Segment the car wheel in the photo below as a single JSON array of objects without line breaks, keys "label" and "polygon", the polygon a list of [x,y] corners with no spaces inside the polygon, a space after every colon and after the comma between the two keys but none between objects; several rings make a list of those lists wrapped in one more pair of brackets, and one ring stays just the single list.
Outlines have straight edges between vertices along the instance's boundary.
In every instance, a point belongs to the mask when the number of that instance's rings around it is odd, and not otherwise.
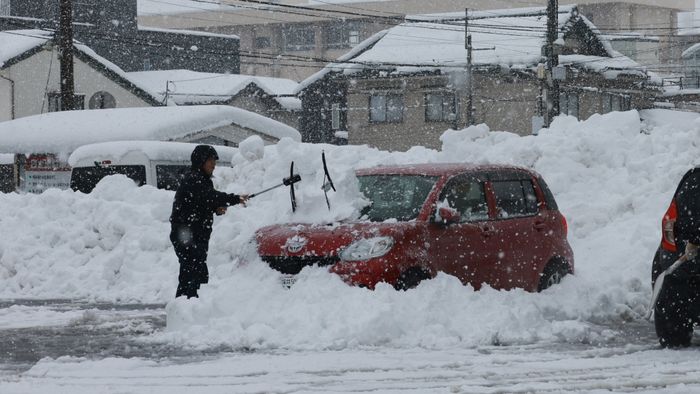
[{"label": "car wheel", "polygon": [[558,261],[553,261],[548,264],[540,277],[538,288],[538,293],[552,286],[560,283],[564,276],[566,276],[569,272],[568,268],[564,262]]},{"label": "car wheel", "polygon": [[422,281],[430,278],[430,274],[418,267],[414,267],[406,270],[407,271],[402,272],[397,281],[395,286],[396,290],[407,290],[415,287]]},{"label": "car wheel", "polygon": [[664,285],[655,306],[654,313],[654,323],[657,336],[662,347],[668,347],[672,348],[689,346],[691,342],[693,334],[693,322],[689,316],[688,299],[684,291],[671,284],[664,281]]}]

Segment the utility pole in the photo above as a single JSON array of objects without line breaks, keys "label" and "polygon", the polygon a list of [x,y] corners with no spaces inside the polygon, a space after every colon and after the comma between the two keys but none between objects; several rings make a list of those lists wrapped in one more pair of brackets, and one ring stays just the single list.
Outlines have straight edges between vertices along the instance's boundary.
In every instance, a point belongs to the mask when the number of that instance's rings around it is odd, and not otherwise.
[{"label": "utility pole", "polygon": [[473,113],[473,109],[472,68],[472,45],[471,36],[468,29],[470,24],[468,23],[469,17],[469,9],[465,7],[465,48],[467,52],[467,122],[467,126],[470,126],[474,124]]},{"label": "utility pole", "polygon": [[73,59],[73,40],[72,17],[72,0],[60,0],[59,35],[59,48],[58,52],[60,61],[60,111],[75,110],[74,70]]},{"label": "utility pole", "polygon": [[554,75],[554,71],[558,66],[558,54],[555,49],[555,42],[558,38],[558,0],[548,0],[547,13],[546,67],[546,82],[547,86],[546,93],[545,122],[545,127],[549,127],[554,117],[559,114],[559,81]]}]

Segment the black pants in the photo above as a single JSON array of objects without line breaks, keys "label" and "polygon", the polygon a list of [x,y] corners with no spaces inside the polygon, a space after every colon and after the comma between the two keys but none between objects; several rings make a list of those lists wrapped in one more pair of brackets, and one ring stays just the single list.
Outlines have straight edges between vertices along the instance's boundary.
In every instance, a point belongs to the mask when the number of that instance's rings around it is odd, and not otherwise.
[{"label": "black pants", "polygon": [[174,227],[170,235],[170,239],[179,261],[180,267],[178,278],[179,282],[176,294],[176,297],[183,296],[187,296],[187,298],[198,297],[197,291],[201,284],[208,283],[208,269],[206,263],[208,248],[208,239],[198,239],[186,236],[184,240],[181,234],[183,232]]}]

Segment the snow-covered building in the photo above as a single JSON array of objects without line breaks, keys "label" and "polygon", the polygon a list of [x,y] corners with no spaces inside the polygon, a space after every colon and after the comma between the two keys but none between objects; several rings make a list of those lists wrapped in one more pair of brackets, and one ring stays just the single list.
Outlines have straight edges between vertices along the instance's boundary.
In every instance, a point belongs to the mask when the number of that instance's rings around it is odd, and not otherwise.
[{"label": "snow-covered building", "polygon": [[229,105],[251,111],[281,122],[298,129],[301,101],[294,93],[299,82],[287,79],[235,74],[204,73],[187,70],[159,70],[127,73],[131,79],[158,95],[159,101],[181,105],[201,105],[208,104]]},{"label": "snow-covered building", "polygon": [[248,137],[256,135],[269,144],[286,137],[299,142],[302,138],[297,130],[282,123],[248,111],[228,106],[210,105],[180,106],[103,109],[56,112],[26,117],[0,123],[0,153],[15,154],[14,184],[21,190],[28,190],[27,185],[36,183],[39,178],[46,186],[68,188],[70,169],[67,160],[69,155],[80,146],[93,143],[130,140],[135,141],[172,141],[202,143],[217,145],[235,146]]},{"label": "snow-covered building", "polygon": [[[60,108],[60,63],[58,57],[58,47],[52,33],[40,30],[16,30],[0,32],[0,122],[32,115],[55,111]],[[97,54],[85,45],[74,43],[74,72],[76,99],[78,107],[88,109],[161,106],[162,102],[154,95],[136,84],[120,68]]]},{"label": "snow-covered building", "polygon": [[[366,144],[384,149],[404,150],[416,145],[435,147],[440,145],[439,137],[445,129],[462,127],[469,124],[487,123],[493,130],[506,130],[527,134],[539,131],[539,117],[543,114],[545,87],[544,72],[547,18],[545,9],[529,9],[477,12],[470,15],[469,27],[473,48],[471,79],[468,77],[463,14],[445,14],[425,17],[425,22],[408,22],[378,33],[300,84],[298,91],[302,100],[301,132],[305,141],[343,143],[345,138],[349,144]],[[652,106],[657,87],[647,87],[648,75],[637,63],[613,49],[591,22],[579,13],[577,6],[559,8],[559,37],[556,43],[560,66],[560,104],[562,112],[584,120],[592,114]],[[470,82],[472,111],[468,111]]]}]

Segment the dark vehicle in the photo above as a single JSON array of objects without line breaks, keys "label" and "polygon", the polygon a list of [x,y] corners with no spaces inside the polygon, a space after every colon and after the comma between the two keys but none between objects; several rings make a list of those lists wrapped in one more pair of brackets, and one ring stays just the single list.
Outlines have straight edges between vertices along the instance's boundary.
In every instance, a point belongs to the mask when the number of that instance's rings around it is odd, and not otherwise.
[{"label": "dark vehicle", "polygon": [[[669,347],[688,346],[692,338],[694,325],[700,323],[700,265],[697,258],[681,264],[672,274],[666,276],[655,306],[654,317],[656,333],[662,346]],[[660,273],[664,271],[679,258],[683,255],[688,239],[687,235],[689,231],[700,232],[700,167],[696,167],[685,174],[679,183],[669,207],[662,219],[662,239],[653,260],[651,276],[653,286]]]},{"label": "dark vehicle", "polygon": [[453,275],[478,289],[483,283],[498,289],[522,288],[532,291],[540,291],[560,281],[562,277],[574,271],[573,255],[566,238],[567,226],[550,191],[539,175],[527,169],[509,166],[454,164],[425,164],[374,168],[357,171],[360,189],[371,203],[364,209],[358,221],[329,225],[285,224],[260,228],[256,234],[258,253],[271,267],[285,274],[295,275],[308,265],[328,265],[331,272],[338,274],[349,284],[371,288],[382,282],[389,283],[397,289],[411,288],[441,272]]}]

